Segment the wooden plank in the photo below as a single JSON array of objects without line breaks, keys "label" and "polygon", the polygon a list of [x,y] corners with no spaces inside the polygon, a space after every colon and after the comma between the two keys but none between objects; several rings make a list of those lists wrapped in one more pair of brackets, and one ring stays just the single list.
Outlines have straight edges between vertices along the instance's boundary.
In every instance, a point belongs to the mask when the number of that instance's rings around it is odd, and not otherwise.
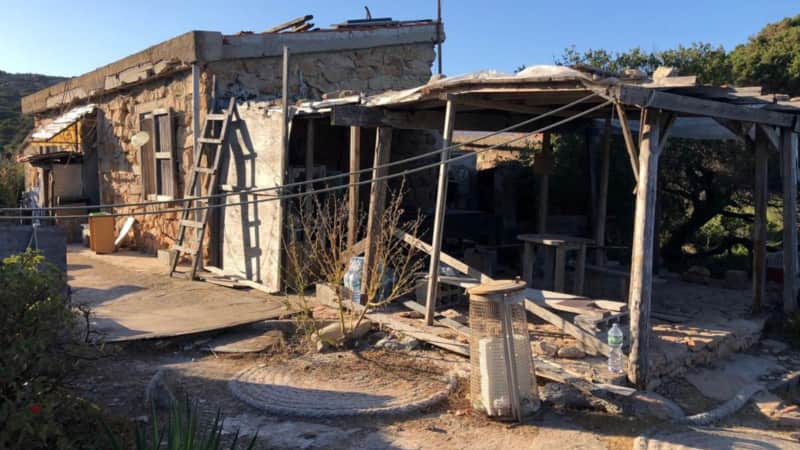
[{"label": "wooden plank", "polygon": [[[461,273],[465,274],[472,278],[478,279],[482,282],[493,281],[491,278],[461,261],[444,252],[440,252],[440,262],[444,263]],[[408,244],[430,255],[432,251],[431,245],[423,241],[400,230],[395,230],[394,235]]]},{"label": "wooden plank", "polygon": [[542,303],[535,300],[535,296],[529,294],[533,289],[527,288],[525,296],[525,306],[526,310],[555,326],[564,332],[574,337],[584,349],[587,353],[595,355],[600,354],[608,356],[610,352],[610,347],[599,339],[577,326],[551,311]]},{"label": "wooden plank", "polygon": [[768,178],[768,147],[769,143],[767,136],[761,128],[757,126],[756,133],[756,139],[754,145],[755,170],[754,179],[754,220],[752,228],[753,252],[753,274],[752,279],[753,313],[757,314],[761,311],[766,295],[766,250],[767,228]]},{"label": "wooden plank", "polygon": [[[440,314],[436,314],[435,318],[435,322],[445,326],[454,330],[467,337],[471,336],[469,327],[452,319],[445,317]],[[413,311],[425,314],[426,310],[425,306],[413,300],[407,300],[402,302],[404,306]]]},{"label": "wooden plank", "polygon": [[448,162],[450,151],[446,150],[450,145],[454,128],[455,106],[453,102],[449,100],[446,107],[445,121],[443,125],[443,139],[439,170],[436,199],[432,246],[432,251],[430,255],[428,283],[426,297],[426,307],[425,320],[427,325],[432,325],[434,316],[438,292],[439,265],[446,205],[448,174]]},{"label": "wooden plank", "polygon": [[305,15],[293,19],[270,28],[262,33],[274,33],[282,31],[287,29],[293,27],[300,25],[312,19],[313,19],[313,15]]},{"label": "wooden plank", "polygon": [[367,229],[365,259],[362,281],[362,294],[369,294],[366,290],[369,286],[370,276],[374,273],[376,261],[375,249],[376,241],[380,233],[380,224],[385,206],[386,199],[387,181],[378,179],[385,176],[388,170],[385,166],[390,160],[392,133],[392,128],[380,127],[376,132],[375,153],[372,174],[372,180],[378,180],[371,183],[370,188],[370,196]]},{"label": "wooden plank", "polygon": [[785,314],[790,314],[797,310],[797,270],[798,266],[797,209],[797,186],[798,170],[797,166],[798,160],[798,134],[793,132],[788,128],[783,128],[781,132],[781,157],[783,169],[783,241],[782,247],[784,252],[783,265],[784,274],[783,279],[783,309]]},{"label": "wooden plank", "polygon": [[349,169],[350,173],[349,177],[348,200],[348,205],[347,242],[349,247],[353,246],[357,239],[359,219],[359,187],[358,183],[360,178],[358,171],[360,167],[361,143],[361,128],[353,125],[350,129],[349,164]]},{"label": "wooden plank", "polygon": [[453,352],[469,358],[469,345],[450,339],[442,337],[434,333],[433,327],[429,327],[420,323],[412,325],[406,323],[395,318],[389,314],[383,313],[368,313],[367,317],[371,320],[384,325],[395,330],[412,337],[423,341],[434,346]]},{"label": "wooden plank", "polygon": [[763,109],[754,108],[676,94],[630,85],[622,85],[609,88],[612,98],[624,104],[641,106],[653,110],[663,110],[693,115],[756,123],[777,126],[794,129],[795,125],[794,115]]},{"label": "wooden plank", "polygon": [[601,319],[608,315],[608,312],[595,307],[591,299],[550,300],[546,299],[544,302],[546,306],[550,307],[552,309],[577,314],[582,315],[594,319]]},{"label": "wooden plank", "polygon": [[[340,126],[359,126],[365,128],[390,127],[398,129],[440,130],[446,114],[442,111],[434,110],[388,110],[384,108],[375,106],[349,105],[336,105],[332,107],[330,115],[331,125]],[[474,112],[464,111],[458,113],[459,131],[496,131],[522,122],[531,118],[530,114],[498,112]],[[544,126],[563,119],[556,117],[547,117],[538,121],[519,127],[513,131],[524,132],[534,131]],[[563,125],[560,129],[569,129],[579,126],[584,126],[585,122],[575,121]]]},{"label": "wooden plank", "polygon": [[638,184],[639,174],[639,169],[638,158],[636,150],[636,143],[634,140],[631,129],[629,124],[624,106],[617,102],[615,106],[618,115],[627,152],[634,177],[634,179]]},{"label": "wooden plank", "polygon": [[629,380],[641,388],[647,387],[647,378],[650,336],[650,319],[652,288],[655,229],[655,207],[657,191],[658,163],[661,146],[660,137],[661,133],[662,113],[656,110],[648,110],[645,121],[641,125],[642,135],[639,154],[639,180],[637,186],[637,193],[634,226],[629,293],[630,326],[631,346],[628,370]]},{"label": "wooden plank", "polygon": [[598,307],[605,310],[619,312],[626,311],[628,306],[626,303],[617,301],[593,299],[592,302]]}]

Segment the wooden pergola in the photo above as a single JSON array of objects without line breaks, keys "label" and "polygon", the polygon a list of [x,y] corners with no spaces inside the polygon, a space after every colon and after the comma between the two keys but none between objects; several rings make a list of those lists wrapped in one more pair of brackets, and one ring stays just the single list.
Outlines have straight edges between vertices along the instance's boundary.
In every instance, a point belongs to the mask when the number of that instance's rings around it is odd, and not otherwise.
[{"label": "wooden pergola", "polygon": [[[654,251],[658,164],[675,121],[708,116],[743,141],[752,149],[755,160],[755,219],[753,227],[753,288],[754,310],[758,310],[764,299],[766,278],[767,166],[770,149],[780,151],[784,195],[783,218],[784,277],[783,310],[788,313],[797,310],[797,198],[799,109],[789,102],[779,102],[775,96],[762,96],[759,88],[726,88],[697,85],[694,77],[628,80],[563,67],[537,66],[515,75],[478,74],[438,80],[411,90],[381,94],[354,102],[323,105],[329,111],[332,125],[351,127],[355,137],[361,127],[376,128],[378,135],[375,158],[376,165],[387,161],[391,129],[427,129],[442,130],[445,148],[449,147],[454,129],[468,131],[497,131],[540,115],[546,116],[513,130],[531,132],[550,125],[560,132],[572,129],[584,119],[608,119],[614,111],[618,118],[636,182],[635,218],[628,300],[631,339],[628,375],[631,382],[641,387],[647,386]],[[432,323],[435,312],[446,198],[449,151],[442,151],[439,172],[427,294],[426,321]],[[604,150],[602,158],[595,229],[598,245],[602,246],[606,216],[609,152]],[[372,184],[369,218],[377,217],[386,183],[377,182]],[[546,183],[543,179],[539,208],[540,225],[547,206]],[[634,137],[628,120],[639,117],[639,140]],[[358,138],[351,141],[351,159],[358,161]],[[369,265],[370,243],[368,230],[366,256]],[[385,169],[375,169],[373,175],[385,174]]]}]

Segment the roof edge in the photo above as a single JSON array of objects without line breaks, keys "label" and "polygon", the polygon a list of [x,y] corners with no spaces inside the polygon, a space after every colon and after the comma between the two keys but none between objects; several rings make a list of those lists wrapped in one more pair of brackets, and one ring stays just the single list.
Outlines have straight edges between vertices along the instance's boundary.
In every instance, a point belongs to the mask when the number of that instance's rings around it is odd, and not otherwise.
[{"label": "roof edge", "polygon": [[39,113],[81,100],[85,100],[188,69],[194,62],[208,62],[231,59],[267,57],[280,55],[284,46],[289,47],[292,54],[298,54],[342,50],[349,50],[418,43],[436,44],[438,38],[444,40],[443,30],[438,36],[436,31],[439,24],[435,22],[391,27],[325,30],[299,33],[246,34],[226,36],[219,32],[205,31],[190,31],[82,75],[64,81],[26,96],[20,101],[23,114]]}]

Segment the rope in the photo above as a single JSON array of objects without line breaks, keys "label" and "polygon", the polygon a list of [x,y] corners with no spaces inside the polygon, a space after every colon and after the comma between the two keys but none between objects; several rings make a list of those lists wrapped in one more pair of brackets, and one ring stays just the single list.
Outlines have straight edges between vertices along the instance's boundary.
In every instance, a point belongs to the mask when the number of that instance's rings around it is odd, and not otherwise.
[{"label": "rope", "polygon": [[446,151],[454,150],[535,122],[570,108],[599,95],[593,93],[564,105],[536,116],[471,140],[459,143],[418,155],[376,166],[349,172],[271,187],[248,189],[238,191],[221,193],[205,196],[167,200],[157,200],[141,202],[122,203],[99,205],[62,206],[43,208],[0,208],[0,213],[14,211],[19,212],[39,209],[46,211],[96,209],[108,209],[181,203],[200,200],[207,200],[235,195],[254,193],[260,193],[302,186],[329,181],[369,172],[375,169],[386,168],[434,156]]},{"label": "rope", "polygon": [[[206,210],[214,208],[240,206],[265,202],[289,199],[339,190],[395,178],[437,167],[442,165],[472,157],[477,154],[524,139],[534,134],[540,133],[557,127],[583,116],[610,105],[612,101],[606,101],[574,115],[522,135],[483,149],[453,157],[448,159],[383,176],[359,182],[289,194],[279,195],[267,198],[230,203],[223,203],[198,207],[184,208],[175,208],[156,211],[146,211],[104,214],[104,217],[145,216],[187,211],[193,211]],[[84,215],[70,215],[53,217],[53,219],[79,219],[88,218],[89,214]],[[31,218],[27,216],[0,216],[4,220],[24,220]],[[259,191],[242,191],[233,193],[229,195],[246,195],[261,192]],[[298,183],[268,188],[272,190],[285,189]],[[182,199],[186,201],[194,201],[203,199],[198,197],[196,198]],[[174,203],[179,201],[175,200],[157,203]],[[18,208],[11,208],[12,211],[18,211]],[[446,151],[446,148],[436,152]],[[84,205],[81,209],[88,208]]]}]

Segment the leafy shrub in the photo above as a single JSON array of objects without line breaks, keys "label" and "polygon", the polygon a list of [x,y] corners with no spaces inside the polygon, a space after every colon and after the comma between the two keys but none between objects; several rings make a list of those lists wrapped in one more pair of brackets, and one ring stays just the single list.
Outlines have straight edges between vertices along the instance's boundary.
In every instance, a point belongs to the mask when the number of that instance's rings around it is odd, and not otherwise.
[{"label": "leafy shrub", "polygon": [[74,342],[76,321],[64,295],[65,282],[62,274],[53,266],[45,262],[41,253],[30,251],[4,259],[0,268],[0,425],[0,448],[66,448],[72,447],[61,422],[65,408],[71,408],[73,399],[60,390],[61,380],[70,367],[72,359],[66,355],[67,348]]}]

